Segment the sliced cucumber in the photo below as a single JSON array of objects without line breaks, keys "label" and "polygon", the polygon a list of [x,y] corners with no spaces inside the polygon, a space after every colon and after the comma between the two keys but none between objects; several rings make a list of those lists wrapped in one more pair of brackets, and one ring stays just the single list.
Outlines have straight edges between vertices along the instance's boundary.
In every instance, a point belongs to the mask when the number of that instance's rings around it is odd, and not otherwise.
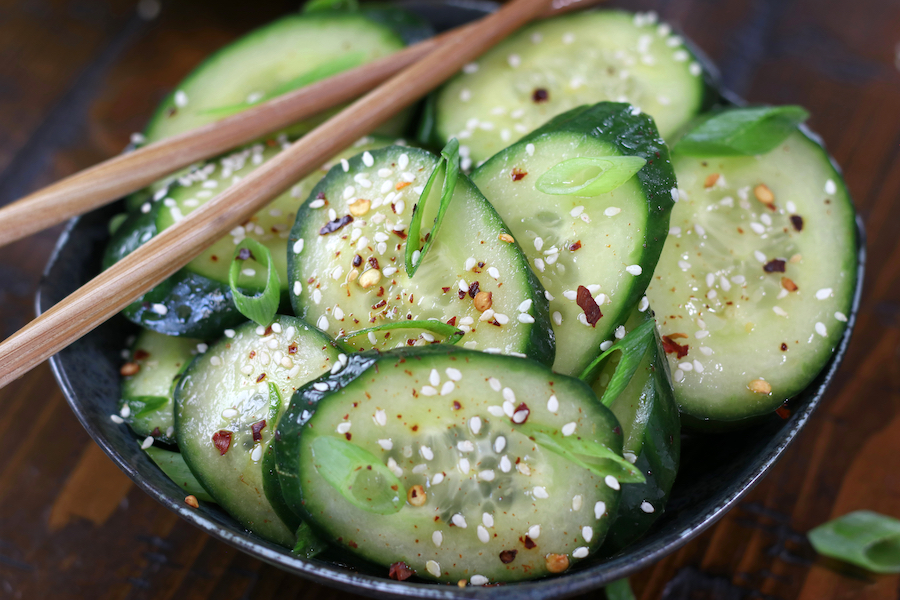
[{"label": "sliced cucumber", "polygon": [[[317,183],[333,164],[360,151],[382,147],[390,142],[386,138],[366,137],[332,158],[321,170],[306,177],[229,235],[219,240],[184,268],[125,309],[122,314],[143,327],[169,335],[179,335],[211,339],[247,320],[235,307],[228,281],[228,272],[236,245],[246,235],[269,247],[286,294],[288,277],[286,265],[287,237],[298,207]],[[168,193],[145,202],[117,228],[108,245],[104,257],[105,269],[169,226],[236,182],[282,150],[288,139],[282,136],[235,152],[200,165],[167,189]],[[258,274],[241,276],[242,285],[264,287],[265,273],[260,269]]]},{"label": "sliced cucumber", "polygon": [[174,443],[173,392],[179,376],[202,347],[201,340],[168,336],[144,329],[138,336],[132,348],[129,363],[139,369],[134,375],[124,377],[122,385],[122,397],[119,403],[120,414],[136,434],[143,437],[150,436],[167,443]]},{"label": "sliced cucumber", "polygon": [[[403,42],[393,30],[359,13],[332,11],[304,14],[292,14],[257,29],[219,50],[191,72],[160,105],[145,130],[146,140],[151,142],[175,135],[239,112],[258,103],[392,53],[403,47]],[[334,110],[291,126],[288,130],[291,134],[301,134],[311,129],[339,109]],[[408,118],[406,112],[380,130],[391,135],[401,132]]]},{"label": "sliced cucumber", "polygon": [[150,446],[144,450],[154,463],[175,483],[187,493],[194,496],[198,500],[215,503],[213,497],[209,495],[187,466],[181,453],[170,451],[154,446]]},{"label": "sliced cucumber", "polygon": [[441,143],[454,136],[469,148],[471,161],[483,161],[556,115],[581,105],[607,100],[632,103],[653,116],[663,136],[669,136],[689,120],[701,109],[706,89],[700,65],[669,26],[644,15],[608,10],[573,14],[544,20],[524,28],[497,45],[442,88],[436,100],[436,133]]},{"label": "sliced cucumber", "polygon": [[[619,495],[618,474],[622,473],[621,432],[611,412],[598,403],[592,391],[581,381],[555,374],[534,361],[442,347],[352,355],[345,370],[299,389],[279,427],[275,449],[281,486],[288,503],[319,531],[323,539],[384,566],[403,561],[423,577],[452,583],[466,578],[473,584],[535,578],[558,572],[588,556],[602,541]],[[590,470],[568,459],[592,454]]]},{"label": "sliced cucumber", "polygon": [[[411,279],[405,268],[406,239],[413,212],[425,185],[438,163],[438,158],[422,150],[400,147],[391,147],[358,155],[343,166],[335,166],[311,193],[310,200],[300,208],[290,239],[291,300],[296,314],[336,337],[375,325],[413,320],[439,319],[466,331],[461,346],[495,352],[524,354],[541,362],[553,362],[553,344],[546,299],[522,252],[493,208],[465,176],[460,175],[450,202],[433,240],[423,227],[420,238],[433,242]],[[386,349],[409,343],[425,344],[434,340],[429,334],[419,335],[415,342],[394,332],[348,340],[357,347]],[[438,199],[429,198],[428,210],[437,212]]]},{"label": "sliced cucumber", "polygon": [[[493,157],[473,173],[472,178],[511,229],[548,294],[557,346],[554,371],[577,375],[598,353],[598,348],[626,318],[646,289],[664,243],[676,184],[665,143],[659,138],[652,119],[625,104],[601,103],[591,107],[582,107],[565,113]],[[575,159],[643,157],[648,163],[622,186],[604,194],[582,191],[569,195],[541,191],[540,179],[558,164]],[[603,315],[593,326],[576,298],[579,287],[584,286],[595,300]],[[573,177],[590,177],[594,172],[587,168]]]},{"label": "sliced cucumber", "polygon": [[821,146],[799,130],[773,151],[758,157],[701,158],[674,157],[681,197],[672,214],[672,229],[648,293],[662,336],[668,336],[669,360],[680,410],[697,419],[731,421],[769,413],[808,386],[832,355],[844,331],[857,282],[857,240],[853,206],[843,181]]},{"label": "sliced cucumber", "polygon": [[[609,407],[621,425],[624,434],[623,453],[645,476],[645,483],[624,483],[619,506],[601,550],[605,554],[614,554],[640,538],[663,513],[678,470],[680,458],[680,421],[664,351],[658,337],[654,331],[654,342],[646,352],[630,382]],[[621,358],[621,352],[614,352],[592,385],[598,397],[602,397]],[[652,312],[646,309],[642,312],[636,309],[624,326],[626,332],[631,332],[646,320],[653,320]]]},{"label": "sliced cucumber", "polygon": [[293,547],[295,526],[288,526],[279,517],[264,490],[264,457],[279,418],[294,390],[332,367],[340,353],[325,335],[294,317],[278,316],[268,329],[248,323],[238,328],[232,337],[224,337],[195,359],[183,376],[176,390],[175,429],[182,455],[195,476],[223,508],[246,527],[261,537],[288,547]]}]

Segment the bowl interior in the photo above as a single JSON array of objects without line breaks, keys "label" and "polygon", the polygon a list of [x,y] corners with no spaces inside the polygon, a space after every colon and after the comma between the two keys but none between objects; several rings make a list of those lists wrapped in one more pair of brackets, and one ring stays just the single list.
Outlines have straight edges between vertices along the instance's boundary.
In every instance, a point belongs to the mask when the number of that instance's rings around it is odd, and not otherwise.
[{"label": "bowl interior", "polygon": [[[183,503],[184,493],[151,462],[127,427],[113,423],[108,416],[115,412],[119,393],[120,352],[136,328],[119,316],[107,322],[51,359],[52,369],[74,413],[92,438],[137,485],[164,505],[213,536],[263,560],[317,582],[374,597],[479,598],[489,594],[492,598],[539,599],[570,596],[602,586],[652,564],[700,533],[734,505],[763,476],[802,427],[822,397],[844,354],[856,317],[862,281],[864,246],[860,227],[858,286],[846,332],[833,358],[807,390],[790,402],[791,415],[787,420],[773,416],[748,429],[724,434],[695,434],[683,435],[681,468],[666,509],[649,534],[614,558],[582,561],[566,575],[551,579],[507,585],[489,589],[391,581],[384,569],[353,561],[336,553],[311,560],[296,558],[288,550],[253,536],[217,507],[206,505],[195,511]],[[72,221],[60,239],[41,282],[36,302],[40,314],[82,285],[100,270],[100,259],[108,236],[107,222],[122,207],[115,204]],[[431,21],[439,31],[448,29],[492,10],[496,5],[486,2],[426,2],[418,0],[400,3]]]}]

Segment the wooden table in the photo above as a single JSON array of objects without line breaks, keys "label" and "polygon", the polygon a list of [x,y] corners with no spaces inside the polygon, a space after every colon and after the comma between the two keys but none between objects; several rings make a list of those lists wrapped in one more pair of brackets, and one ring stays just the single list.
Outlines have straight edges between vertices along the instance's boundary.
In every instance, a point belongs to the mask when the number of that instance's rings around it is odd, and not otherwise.
[{"label": "wooden table", "polygon": [[[900,577],[846,572],[814,555],[802,534],[823,521],[855,509],[868,508],[900,517],[900,164],[900,4],[895,0],[729,0],[620,0],[622,7],[655,10],[690,36],[721,67],[726,85],[752,101],[802,104],[812,112],[811,122],[843,168],[857,207],[867,224],[869,260],[863,306],[849,353],[831,391],[802,434],[767,478],[734,510],[708,532],[631,581],[641,599],[898,599]],[[281,572],[206,536],[158,505],[129,482],[85,434],[68,409],[45,364],[0,392],[0,523],[0,598],[285,598],[352,597]],[[0,2],[0,204],[120,151],[166,92],[205,55],[246,30],[296,8],[296,2],[171,1],[154,20],[154,3],[145,0],[136,14],[133,0]],[[31,318],[34,290],[59,228],[2,249],[0,256],[0,335],[6,337]]]}]

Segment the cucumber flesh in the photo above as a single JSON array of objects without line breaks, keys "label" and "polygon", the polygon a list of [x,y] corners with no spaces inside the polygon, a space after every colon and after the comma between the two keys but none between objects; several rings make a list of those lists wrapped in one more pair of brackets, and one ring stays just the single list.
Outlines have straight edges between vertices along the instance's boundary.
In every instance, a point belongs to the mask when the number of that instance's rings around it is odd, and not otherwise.
[{"label": "cucumber flesh", "polygon": [[176,390],[175,429],[182,455],[197,479],[225,510],[246,527],[261,537],[284,546],[293,547],[296,527],[282,522],[265,493],[264,458],[279,418],[294,391],[309,380],[330,369],[340,353],[325,335],[296,318],[278,315],[269,329],[248,323],[236,329],[233,336],[220,339],[190,365]]},{"label": "cucumber flesh", "polygon": [[[439,160],[426,151],[403,147],[390,147],[354,156],[344,166],[336,165],[312,192],[309,201],[300,208],[290,239],[289,270],[291,274],[291,299],[295,314],[335,336],[391,322],[434,319],[457,326],[466,332],[460,345],[492,352],[525,354],[541,362],[552,363],[553,349],[546,298],[524,255],[499,216],[470,181],[461,175],[432,246],[411,279],[405,271],[406,236],[413,211],[423,189]],[[431,343],[433,336],[413,332],[412,338],[392,332],[350,339],[357,349],[388,349],[399,345]],[[491,295],[491,308],[479,311],[475,298],[476,281],[480,292]],[[430,218],[420,233],[428,236]]]},{"label": "cucumber flesh", "polygon": [[733,421],[771,413],[790,397],[804,390],[829,360],[843,335],[857,282],[857,240],[854,208],[843,181],[823,148],[799,130],[773,151],[758,157],[701,158],[674,157],[681,197],[672,214],[672,228],[648,294],[661,334],[674,342],[668,355],[677,400],[683,412],[699,420]]},{"label": "cucumber flesh", "polygon": [[143,437],[150,436],[167,443],[174,443],[173,393],[178,378],[197,353],[202,341],[195,339],[166,336],[152,331],[143,330],[138,336],[131,350],[129,362],[140,368],[134,376],[124,377],[122,385],[122,396],[119,403],[120,414],[136,434]]},{"label": "cucumber flesh", "polygon": [[436,131],[440,144],[455,136],[468,147],[471,160],[478,164],[556,115],[576,107],[605,100],[631,103],[654,117],[663,137],[670,136],[701,109],[705,93],[705,85],[700,65],[669,26],[644,15],[612,10],[604,10],[567,15],[544,20],[526,27],[499,43],[442,88],[436,100]]},{"label": "cucumber flesh", "polygon": [[[390,54],[402,48],[404,43],[393,30],[358,13],[329,11],[321,13],[288,15],[257,29],[219,50],[191,72],[160,105],[145,130],[146,142],[157,141],[212,122],[250,107],[262,101],[336,73]],[[287,131],[294,135],[304,134],[339,109],[293,125]],[[383,131],[392,135],[401,132],[409,114],[394,119]]]},{"label": "cucumber flesh", "polygon": [[[647,351],[629,384],[609,407],[621,425],[624,437],[623,453],[645,476],[645,483],[623,483],[619,506],[600,553],[611,555],[628,546],[642,536],[663,513],[676,477],[680,459],[680,421],[665,354],[657,335],[656,340]],[[611,355],[608,362],[591,386],[601,398],[622,355],[617,351]],[[636,309],[624,326],[629,333],[647,319],[653,319],[652,311],[646,309],[642,312]]]},{"label": "cucumber flesh", "polygon": [[170,451],[150,445],[145,451],[151,459],[168,477],[188,494],[194,496],[197,500],[214,503],[213,497],[209,495],[187,466],[181,454],[177,452]]},{"label": "cucumber flesh", "polygon": [[[472,179],[509,226],[547,292],[557,346],[554,371],[577,376],[599,353],[598,348],[626,319],[646,289],[664,243],[676,184],[665,143],[659,138],[652,119],[625,104],[603,103],[566,112],[490,159],[472,174]],[[591,197],[546,194],[535,186],[539,178],[558,163],[579,157],[638,156],[648,161],[637,175],[613,191]],[[592,327],[577,299],[578,286],[587,287],[603,315]]]},{"label": "cucumber flesh", "polygon": [[[454,583],[464,578],[474,585],[547,576],[548,555],[561,555],[568,564],[576,564],[599,546],[616,506],[620,485],[615,477],[596,474],[537,444],[525,427],[534,426],[590,444],[602,445],[621,457],[621,432],[611,412],[598,403],[592,391],[581,381],[555,374],[535,361],[437,346],[429,348],[353,355],[343,371],[299,389],[280,424],[275,449],[281,486],[288,503],[318,530],[322,539],[384,566],[403,561],[421,577]],[[339,491],[325,480],[340,468],[339,461],[324,464],[321,450],[329,445],[350,446],[374,460],[350,489]],[[381,497],[398,496],[396,512],[366,510],[366,496]],[[385,468],[400,483],[379,490],[378,473]],[[522,425],[514,421],[525,407],[530,411]],[[416,506],[409,498],[417,485],[416,498],[425,502]],[[432,396],[429,387],[441,392]]]}]

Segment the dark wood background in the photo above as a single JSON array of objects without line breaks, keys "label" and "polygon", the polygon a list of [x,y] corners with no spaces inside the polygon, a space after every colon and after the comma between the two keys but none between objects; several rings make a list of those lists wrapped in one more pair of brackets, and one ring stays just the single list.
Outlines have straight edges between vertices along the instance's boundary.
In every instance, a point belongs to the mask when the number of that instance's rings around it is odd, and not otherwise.
[{"label": "dark wood background", "polygon": [[[815,556],[802,535],[811,527],[850,510],[866,508],[900,517],[900,243],[900,3],[896,0],[620,0],[616,3],[629,9],[653,9],[690,36],[721,68],[727,86],[752,101],[802,104],[812,112],[811,126],[821,134],[844,171],[857,206],[867,225],[869,260],[863,306],[849,353],[829,395],[785,457],[743,503],[703,536],[631,580],[640,599],[898,599],[900,576],[874,576],[846,570]],[[279,571],[206,536],[155,503],[123,476],[79,427],[45,364],[0,392],[0,598],[216,598],[353,598]],[[129,0],[0,0],[0,204],[120,151],[166,92],[206,54],[249,29],[297,7],[297,1],[168,0],[154,19],[154,3]],[[60,230],[56,228],[0,250],[0,336],[6,337],[33,316],[32,297],[42,269]]]}]

